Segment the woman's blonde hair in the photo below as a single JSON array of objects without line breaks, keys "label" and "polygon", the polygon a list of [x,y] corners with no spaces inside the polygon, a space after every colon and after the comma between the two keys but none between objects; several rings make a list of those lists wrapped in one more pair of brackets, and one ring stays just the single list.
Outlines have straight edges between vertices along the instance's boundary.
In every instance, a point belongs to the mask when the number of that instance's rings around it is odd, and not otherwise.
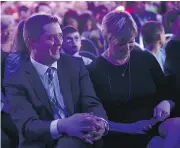
[{"label": "woman's blonde hair", "polygon": [[138,32],[137,30],[137,26],[134,20],[131,15],[127,12],[123,11],[119,11],[115,10],[110,12],[103,18],[102,25],[102,34],[104,38],[108,43],[110,39],[116,44],[119,43],[126,43],[130,41],[128,40],[131,40],[133,36],[136,36]]}]

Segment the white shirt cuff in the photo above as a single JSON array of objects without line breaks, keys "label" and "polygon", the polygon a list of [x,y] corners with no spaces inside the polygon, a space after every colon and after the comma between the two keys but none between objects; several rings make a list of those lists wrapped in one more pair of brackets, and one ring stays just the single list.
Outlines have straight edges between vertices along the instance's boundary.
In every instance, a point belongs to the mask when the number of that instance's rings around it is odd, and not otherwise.
[{"label": "white shirt cuff", "polygon": [[55,139],[60,138],[58,137],[62,136],[58,131],[57,124],[58,126],[58,120],[61,120],[59,119],[52,121],[50,125],[50,130],[52,138]]}]

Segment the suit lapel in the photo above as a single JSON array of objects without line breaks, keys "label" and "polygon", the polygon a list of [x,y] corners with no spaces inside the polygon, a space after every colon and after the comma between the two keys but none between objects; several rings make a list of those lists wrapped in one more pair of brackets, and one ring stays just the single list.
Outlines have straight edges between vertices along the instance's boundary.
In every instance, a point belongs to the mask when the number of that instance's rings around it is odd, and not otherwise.
[{"label": "suit lapel", "polygon": [[57,70],[60,86],[61,92],[63,97],[64,103],[66,106],[69,114],[72,115],[74,112],[74,110],[72,98],[71,83],[71,81],[68,70],[68,65],[66,65],[67,63],[65,61],[65,56],[64,58],[62,54],[60,60],[58,60],[58,66]]},{"label": "suit lapel", "polygon": [[30,59],[27,63],[26,61],[25,68],[25,69],[27,77],[31,84],[36,94],[44,105],[45,105],[49,112],[52,114],[53,112],[51,108],[51,106],[49,100],[48,95],[40,78],[36,70],[33,66],[31,62],[30,63]]}]

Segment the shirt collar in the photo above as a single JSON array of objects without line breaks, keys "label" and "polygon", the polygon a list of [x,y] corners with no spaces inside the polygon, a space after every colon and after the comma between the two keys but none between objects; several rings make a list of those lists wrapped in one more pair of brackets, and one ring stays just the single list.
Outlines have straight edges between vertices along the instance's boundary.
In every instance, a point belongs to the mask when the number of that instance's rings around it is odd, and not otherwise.
[{"label": "shirt collar", "polygon": [[[39,75],[44,75],[49,67],[40,63],[36,61],[31,57],[30,58],[30,59],[33,65],[37,71]],[[53,63],[50,67],[54,67],[53,68],[57,69],[57,61]]]}]

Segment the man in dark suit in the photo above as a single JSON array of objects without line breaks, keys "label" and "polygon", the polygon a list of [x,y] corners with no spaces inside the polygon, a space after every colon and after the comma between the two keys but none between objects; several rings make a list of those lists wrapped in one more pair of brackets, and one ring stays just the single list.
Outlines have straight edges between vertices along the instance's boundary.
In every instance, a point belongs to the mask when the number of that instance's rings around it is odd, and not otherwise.
[{"label": "man in dark suit", "polygon": [[4,85],[10,108],[10,113],[19,131],[19,148],[33,148],[46,147],[50,148],[54,147],[69,148],[78,148],[100,147],[101,138],[106,132],[108,128],[107,116],[99,100],[95,95],[92,84],[89,77],[88,72],[85,68],[82,59],[60,54],[60,49],[62,42],[62,32],[58,22],[58,19],[52,16],[43,14],[38,14],[31,17],[26,21],[24,29],[24,39],[30,51],[30,57],[28,61],[23,61],[18,70],[7,77],[4,82]]}]

